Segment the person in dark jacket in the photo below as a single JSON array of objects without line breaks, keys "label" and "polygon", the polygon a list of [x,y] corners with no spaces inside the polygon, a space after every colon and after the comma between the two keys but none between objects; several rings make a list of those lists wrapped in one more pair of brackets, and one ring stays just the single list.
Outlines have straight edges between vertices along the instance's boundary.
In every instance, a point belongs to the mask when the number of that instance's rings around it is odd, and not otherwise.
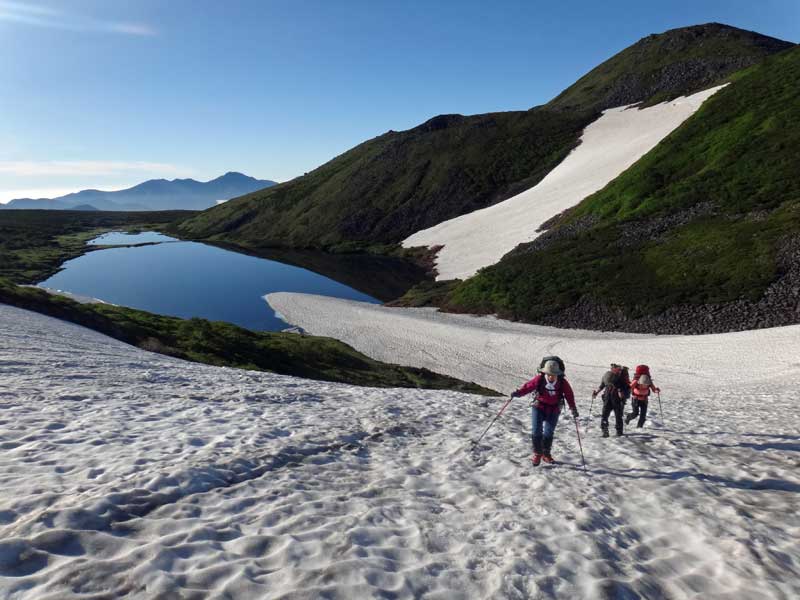
[{"label": "person in dark jacket", "polygon": [[573,390],[568,382],[563,376],[563,371],[556,360],[548,360],[540,370],[539,374],[510,395],[514,397],[519,397],[534,392],[534,399],[532,403],[532,438],[533,452],[532,461],[534,466],[538,466],[542,460],[547,463],[554,463],[551,451],[555,429],[560,415],[562,398],[566,400],[574,417],[578,418],[578,411],[575,403]]},{"label": "person in dark jacket", "polygon": [[623,428],[624,408],[625,402],[630,392],[630,382],[627,375],[627,368],[612,362],[610,370],[604,374],[598,389],[593,391],[592,395],[593,399],[602,391],[603,407],[601,421],[602,437],[609,437],[609,416],[613,410],[615,419],[616,436],[624,436]]}]

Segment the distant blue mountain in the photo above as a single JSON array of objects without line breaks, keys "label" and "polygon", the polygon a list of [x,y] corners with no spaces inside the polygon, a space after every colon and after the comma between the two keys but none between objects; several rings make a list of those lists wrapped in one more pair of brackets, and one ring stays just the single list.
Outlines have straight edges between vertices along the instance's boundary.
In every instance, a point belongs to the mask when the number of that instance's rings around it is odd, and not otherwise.
[{"label": "distant blue mountain", "polygon": [[0,204],[0,208],[15,209],[103,210],[112,211],[146,211],[179,209],[192,210],[203,210],[211,207],[220,202],[276,185],[274,181],[256,179],[237,172],[229,172],[224,175],[207,182],[200,182],[193,179],[176,179],[172,180],[160,179],[149,180],[125,190],[114,191],[86,190],[51,199],[15,199],[4,205]]}]

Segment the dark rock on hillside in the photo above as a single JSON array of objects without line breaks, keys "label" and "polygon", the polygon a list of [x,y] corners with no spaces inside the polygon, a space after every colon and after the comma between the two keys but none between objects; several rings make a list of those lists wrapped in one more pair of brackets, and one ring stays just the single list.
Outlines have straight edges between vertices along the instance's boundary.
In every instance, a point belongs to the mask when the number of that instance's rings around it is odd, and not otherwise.
[{"label": "dark rock on hillside", "polygon": [[610,307],[584,296],[572,307],[541,319],[541,324],[564,328],[574,328],[641,333],[672,334],[701,334],[720,333],[792,325],[800,322],[800,236],[794,236],[784,240],[778,253],[780,278],[768,287],[761,298],[755,302],[743,300],[727,303],[699,304],[686,304],[672,307],[660,314],[631,319],[623,308]]},{"label": "dark rock on hillside", "polygon": [[427,132],[432,132],[450,127],[463,122],[467,119],[463,115],[455,114],[447,114],[433,117],[424,123],[412,129],[412,131]]},{"label": "dark rock on hillside", "polygon": [[[627,223],[624,234],[615,237],[610,243],[614,247],[622,248],[634,246],[641,243],[660,239],[663,235],[676,228],[689,223],[701,217],[715,216],[720,211],[712,202],[706,201],[679,212]],[[547,230],[532,242],[519,245],[503,258],[509,258],[545,250],[562,241],[577,239],[582,233],[590,230],[600,222],[600,218],[594,214],[583,215],[571,221],[566,219],[572,211],[568,210],[542,224],[539,230]]]}]

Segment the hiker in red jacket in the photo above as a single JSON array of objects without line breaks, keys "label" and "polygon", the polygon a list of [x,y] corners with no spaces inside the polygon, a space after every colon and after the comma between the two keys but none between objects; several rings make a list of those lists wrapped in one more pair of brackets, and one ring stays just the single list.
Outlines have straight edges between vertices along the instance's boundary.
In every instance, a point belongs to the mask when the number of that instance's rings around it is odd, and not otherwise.
[{"label": "hiker in red jacket", "polygon": [[627,414],[625,420],[626,424],[638,416],[637,428],[642,428],[646,420],[648,405],[648,401],[651,391],[660,393],[660,388],[656,387],[652,381],[648,368],[640,369],[641,365],[637,370],[631,386],[633,412]]},{"label": "hiker in red jacket", "polygon": [[516,391],[512,393],[512,397],[518,397],[534,392],[534,399],[532,403],[532,438],[533,452],[532,461],[534,466],[538,466],[542,460],[547,463],[554,462],[551,452],[555,429],[560,415],[562,402],[565,398],[574,417],[578,418],[578,411],[575,404],[573,391],[569,383],[563,376],[563,370],[556,360],[547,360],[542,367],[539,374]]}]

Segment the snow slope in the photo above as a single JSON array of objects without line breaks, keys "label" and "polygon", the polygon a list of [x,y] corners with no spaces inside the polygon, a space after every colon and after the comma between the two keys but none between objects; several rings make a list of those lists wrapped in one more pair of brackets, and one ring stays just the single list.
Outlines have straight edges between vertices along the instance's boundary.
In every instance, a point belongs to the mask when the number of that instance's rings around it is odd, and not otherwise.
[{"label": "snow slope", "polygon": [[779,381],[781,386],[800,381],[800,325],[762,330],[699,336],[665,336],[563,329],[506,321],[494,317],[441,313],[434,308],[393,308],[308,294],[273,293],[264,298],[286,320],[310,333],[339,339],[375,359],[410,366],[423,367],[505,392],[516,390],[523,380],[529,377],[542,355],[557,354],[568,361],[570,378],[586,391],[598,385],[603,372],[612,361],[634,366],[643,362],[655,366],[658,383],[681,393],[694,394],[697,389],[722,383],[731,389],[759,386]]},{"label": "snow slope", "polygon": [[[797,367],[775,389],[738,380],[696,389],[694,396],[671,394],[663,423],[655,417],[642,433],[621,440],[597,438],[597,425],[581,418],[588,473],[580,471],[574,427],[562,421],[554,449],[561,466],[535,470],[527,464],[528,410],[524,400],[514,403],[473,453],[464,444],[485,426],[502,402],[450,392],[368,389],[194,364],[144,352],[79,327],[0,304],[0,597],[19,599],[119,598],[730,598],[794,598],[800,593],[798,430],[796,411]],[[483,359],[488,363],[503,356],[502,347]]]},{"label": "snow slope", "polygon": [[625,107],[610,109],[584,130],[580,145],[561,163],[534,187],[498,204],[444,222],[411,235],[401,243],[406,247],[443,245],[437,256],[438,280],[469,278],[482,268],[496,263],[517,245],[531,241],[539,235],[536,231],[541,224],[599,190],[626,170],[695,112],[705,100],[724,86],[720,86],[641,110]]}]

